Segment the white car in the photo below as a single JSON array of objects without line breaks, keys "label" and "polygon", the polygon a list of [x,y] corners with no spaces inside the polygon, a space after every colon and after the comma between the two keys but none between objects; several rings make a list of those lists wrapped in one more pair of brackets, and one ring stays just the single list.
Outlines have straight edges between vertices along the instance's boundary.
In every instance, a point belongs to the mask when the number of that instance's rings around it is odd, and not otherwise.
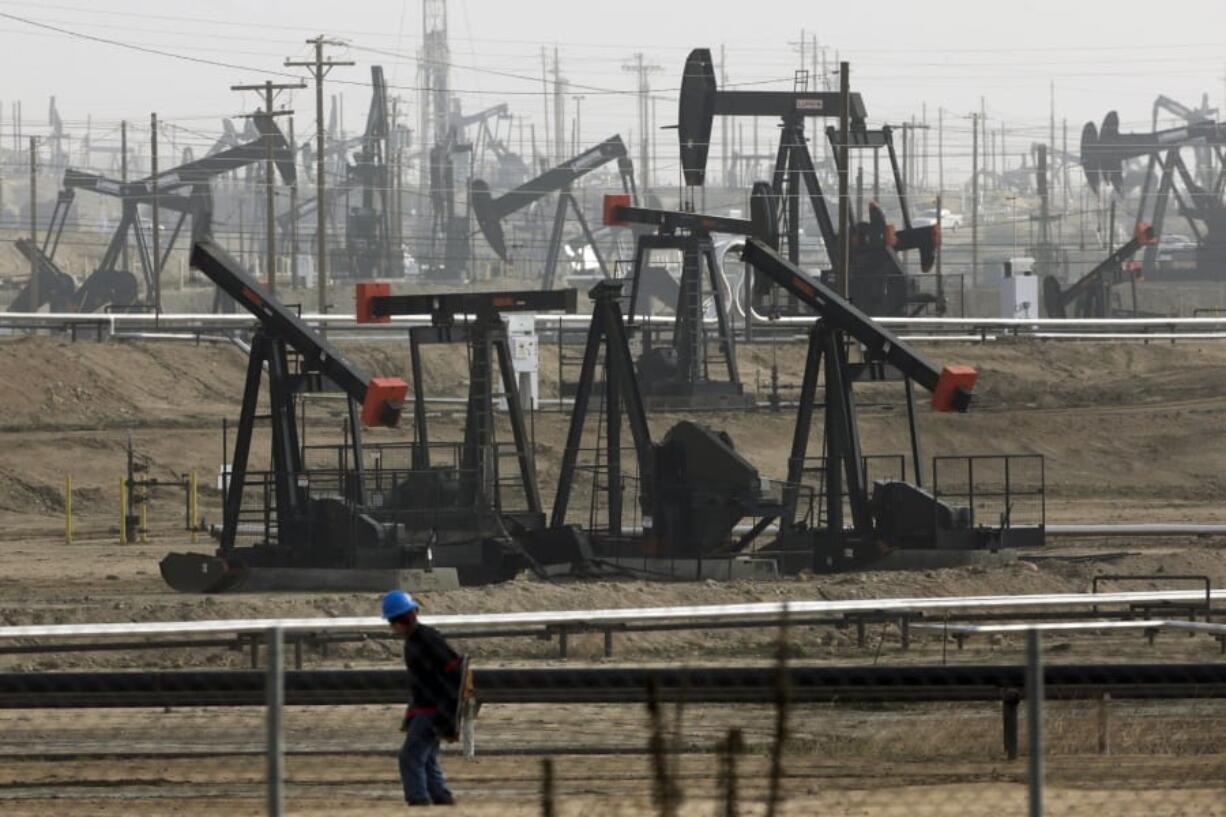
[{"label": "white car", "polygon": [[1178,234],[1165,234],[1160,237],[1157,252],[1157,261],[1162,262],[1169,262],[1189,259],[1194,254],[1198,247],[1197,242],[1189,236]]},{"label": "white car", "polygon": [[[963,218],[961,214],[956,214],[947,209],[942,208],[940,216],[940,223],[943,230],[955,231],[963,226]],[[917,227],[937,225],[938,221],[936,208],[921,211],[912,221],[912,225]]]}]

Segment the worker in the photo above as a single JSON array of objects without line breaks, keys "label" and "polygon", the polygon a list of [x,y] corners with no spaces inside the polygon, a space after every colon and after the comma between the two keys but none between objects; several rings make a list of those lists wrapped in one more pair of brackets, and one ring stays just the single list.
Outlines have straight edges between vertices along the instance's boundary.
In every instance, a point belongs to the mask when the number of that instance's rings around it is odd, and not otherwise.
[{"label": "worker", "polygon": [[399,767],[406,801],[410,805],[454,805],[454,800],[438,760],[440,737],[454,738],[458,730],[456,723],[460,690],[462,659],[436,630],[419,622],[418,615],[421,605],[406,592],[397,589],[384,595],[381,612],[395,633],[405,638],[404,656],[410,679],[411,699],[401,728],[407,735],[399,754]]}]

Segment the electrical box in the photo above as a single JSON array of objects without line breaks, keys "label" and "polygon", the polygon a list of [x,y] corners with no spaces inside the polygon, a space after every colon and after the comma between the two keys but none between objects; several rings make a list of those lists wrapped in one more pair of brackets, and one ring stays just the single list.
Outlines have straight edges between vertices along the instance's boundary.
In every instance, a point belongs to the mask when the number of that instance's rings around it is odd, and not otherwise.
[{"label": "electrical box", "polygon": [[1035,259],[1027,257],[1010,259],[1004,263],[1003,277],[1000,282],[1000,314],[1001,318],[1030,319],[1039,317],[1039,293],[1038,276],[1034,274]]},{"label": "electrical box", "polygon": [[530,410],[539,405],[539,338],[535,331],[535,317],[523,313],[504,316],[507,329],[513,369],[517,379],[521,402],[525,410]]}]

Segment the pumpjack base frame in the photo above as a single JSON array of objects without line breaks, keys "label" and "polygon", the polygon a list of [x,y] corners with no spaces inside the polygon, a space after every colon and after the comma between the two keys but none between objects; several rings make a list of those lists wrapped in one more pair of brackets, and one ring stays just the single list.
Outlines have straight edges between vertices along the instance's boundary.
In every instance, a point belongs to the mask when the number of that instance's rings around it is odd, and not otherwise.
[{"label": "pumpjack base frame", "polygon": [[460,586],[458,571],[451,567],[395,567],[342,569],[302,567],[265,567],[251,568],[202,554],[188,553],[170,553],[161,561],[160,568],[164,580],[176,591],[188,593],[282,592],[380,592],[389,587],[407,587],[415,592],[456,588]]}]

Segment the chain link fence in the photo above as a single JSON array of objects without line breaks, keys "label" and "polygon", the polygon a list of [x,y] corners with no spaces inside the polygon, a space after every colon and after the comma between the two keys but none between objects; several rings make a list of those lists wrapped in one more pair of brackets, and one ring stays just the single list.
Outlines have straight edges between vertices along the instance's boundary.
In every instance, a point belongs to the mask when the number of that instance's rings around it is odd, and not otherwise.
[{"label": "chain link fence", "polygon": [[[1054,623],[968,623],[970,612],[940,621],[884,616],[819,620],[798,612],[743,625],[734,638],[714,620],[685,629],[638,630],[622,625],[494,632],[443,629],[475,665],[476,706],[459,741],[443,743],[441,761],[462,814],[748,815],[753,814],[1221,814],[1226,807],[1226,663],[1220,658],[1226,626],[1187,619],[1188,605],[1158,621],[1133,608],[1107,620]],[[392,814],[404,807],[396,760],[408,683],[397,638],[379,632],[312,634],[291,626],[209,641],[165,637],[148,650],[99,652],[75,641],[6,641],[0,667],[0,809],[5,814]],[[185,656],[175,669],[142,670],[173,649]],[[569,634],[565,661],[555,649],[560,632]]]}]

